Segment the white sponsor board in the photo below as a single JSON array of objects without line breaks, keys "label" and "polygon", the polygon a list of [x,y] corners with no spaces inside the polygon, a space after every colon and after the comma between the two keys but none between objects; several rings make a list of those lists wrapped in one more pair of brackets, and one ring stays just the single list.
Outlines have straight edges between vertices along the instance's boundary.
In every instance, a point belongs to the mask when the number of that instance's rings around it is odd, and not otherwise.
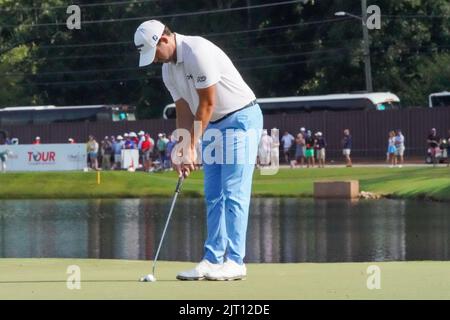
[{"label": "white sponsor board", "polygon": [[87,166],[87,159],[86,144],[40,144],[38,145],[0,145],[0,152],[8,150],[9,152],[6,162],[7,166],[7,171],[59,171],[82,170]]},{"label": "white sponsor board", "polygon": [[127,150],[122,150],[121,154],[122,158],[121,157],[122,161],[121,163],[122,165],[122,169],[128,169],[132,167],[137,170],[139,163],[139,151],[135,149],[125,149]]}]

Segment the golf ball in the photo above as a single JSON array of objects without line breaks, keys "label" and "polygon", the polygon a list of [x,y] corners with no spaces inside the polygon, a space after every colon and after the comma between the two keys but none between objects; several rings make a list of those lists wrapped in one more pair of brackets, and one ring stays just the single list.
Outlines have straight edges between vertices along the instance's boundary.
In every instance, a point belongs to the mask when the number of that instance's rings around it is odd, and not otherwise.
[{"label": "golf ball", "polygon": [[146,275],[145,277],[141,278],[141,282],[154,282],[156,281],[155,277],[151,274]]}]

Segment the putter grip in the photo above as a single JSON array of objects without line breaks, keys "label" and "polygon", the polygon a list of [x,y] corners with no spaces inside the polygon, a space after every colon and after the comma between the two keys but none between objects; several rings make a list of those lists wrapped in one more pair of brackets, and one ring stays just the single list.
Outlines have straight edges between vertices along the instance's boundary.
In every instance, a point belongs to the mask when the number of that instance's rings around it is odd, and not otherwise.
[{"label": "putter grip", "polygon": [[175,192],[178,193],[181,191],[182,181],[183,183],[184,178],[183,174],[181,177],[179,177],[176,188]]}]

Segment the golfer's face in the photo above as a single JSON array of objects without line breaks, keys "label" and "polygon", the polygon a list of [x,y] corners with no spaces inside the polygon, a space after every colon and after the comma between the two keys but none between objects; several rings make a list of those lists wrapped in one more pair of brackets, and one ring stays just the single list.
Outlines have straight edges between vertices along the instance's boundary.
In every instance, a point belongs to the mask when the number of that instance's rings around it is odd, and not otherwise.
[{"label": "golfer's face", "polygon": [[163,41],[160,41],[157,46],[156,48],[157,48],[155,56],[153,63],[167,63],[171,61],[172,57],[172,55],[170,47],[167,42]]}]

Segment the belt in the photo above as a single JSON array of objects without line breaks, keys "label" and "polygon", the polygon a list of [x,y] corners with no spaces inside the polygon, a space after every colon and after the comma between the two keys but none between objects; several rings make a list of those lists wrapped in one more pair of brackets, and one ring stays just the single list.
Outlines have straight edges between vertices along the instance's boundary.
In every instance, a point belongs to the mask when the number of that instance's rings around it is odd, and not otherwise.
[{"label": "belt", "polygon": [[255,99],[248,104],[239,109],[233,111],[225,115],[219,119],[214,121],[211,121],[208,123],[215,124],[227,118],[233,114],[242,110],[253,106],[257,104],[257,102]]}]

